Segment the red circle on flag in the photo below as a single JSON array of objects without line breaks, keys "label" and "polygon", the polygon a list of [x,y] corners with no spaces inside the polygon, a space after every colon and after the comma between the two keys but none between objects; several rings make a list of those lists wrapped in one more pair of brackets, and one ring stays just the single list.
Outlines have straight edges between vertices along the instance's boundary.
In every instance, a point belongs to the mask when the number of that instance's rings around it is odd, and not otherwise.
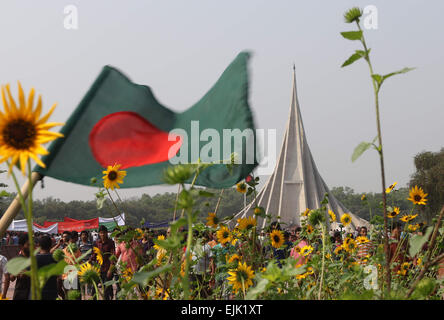
[{"label": "red circle on flag", "polygon": [[166,161],[175,156],[179,150],[182,144],[182,137],[178,135],[168,133],[159,129],[137,113],[125,111],[110,114],[104,117],[95,124],[89,135],[89,144],[94,158],[105,168],[116,163],[121,164],[121,169],[152,164]]}]

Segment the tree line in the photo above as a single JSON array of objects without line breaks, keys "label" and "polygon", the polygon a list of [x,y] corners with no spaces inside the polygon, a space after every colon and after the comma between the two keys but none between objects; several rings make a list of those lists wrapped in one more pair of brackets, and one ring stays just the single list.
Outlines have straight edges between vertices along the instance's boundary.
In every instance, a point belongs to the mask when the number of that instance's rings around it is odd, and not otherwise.
[{"label": "tree line", "polygon": [[[424,192],[428,193],[426,206],[420,206],[422,219],[417,222],[425,221],[429,224],[443,206],[444,196],[444,147],[438,152],[423,152],[416,155],[414,159],[416,170],[409,183],[410,188],[417,185],[423,188]],[[118,212],[111,202],[107,200],[101,209],[98,210],[96,200],[84,201],[78,200],[67,202],[51,197],[40,200],[35,200],[33,204],[33,214],[37,223],[42,224],[45,220],[52,221],[63,221],[64,216],[80,220],[95,218],[99,216],[104,217],[116,216]],[[133,197],[117,203],[120,211],[125,212],[128,225],[139,226],[142,221],[157,223],[173,219],[176,193],[168,192],[163,194],[150,195],[144,194],[140,197]],[[359,193],[348,187],[333,187],[330,192],[352,213],[368,221],[378,216],[382,218],[381,193]],[[244,195],[232,188],[225,189],[222,195],[219,208],[217,213],[219,217],[224,217],[234,215],[244,207]],[[410,213],[412,206],[411,202],[407,200],[409,196],[409,188],[397,186],[393,191],[388,194],[387,206],[396,206],[400,208],[401,213]],[[199,212],[200,220],[206,222],[205,218],[209,212],[214,212],[221,190],[205,189],[207,191],[213,193],[213,197],[201,197],[197,202],[196,208]],[[0,213],[5,212],[15,195],[0,190]],[[246,198],[247,203],[253,202],[253,194]],[[23,212],[20,212],[16,219],[24,219]],[[361,199],[363,194],[367,197],[365,201]],[[0,183],[0,188],[5,187],[4,183]],[[181,214],[177,211],[176,216]]]}]

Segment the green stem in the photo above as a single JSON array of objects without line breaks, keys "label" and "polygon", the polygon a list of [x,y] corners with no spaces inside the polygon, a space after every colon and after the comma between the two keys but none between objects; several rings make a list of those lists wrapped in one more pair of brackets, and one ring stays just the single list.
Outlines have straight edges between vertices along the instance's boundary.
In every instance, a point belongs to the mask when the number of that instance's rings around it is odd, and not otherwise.
[{"label": "green stem", "polygon": [[[380,121],[379,102],[379,87],[376,81],[373,77],[374,74],[372,65],[370,59],[369,52],[363,34],[361,41],[363,45],[364,49],[366,53],[365,59],[368,64],[372,81],[374,92],[376,115],[377,132],[378,136],[378,141],[379,145],[378,150],[380,156],[380,160],[381,176],[383,205],[384,227],[384,244],[386,255],[386,272],[387,290],[390,294],[391,286],[390,258],[388,235],[388,230],[387,209],[386,211],[387,204],[385,182],[385,173],[384,162],[383,149],[381,127]],[[362,32],[361,28],[358,21],[357,22],[358,29]]]},{"label": "green stem", "polygon": [[321,295],[323,284],[324,273],[325,265],[325,227],[322,223],[321,227],[322,229],[322,261],[321,276],[319,289],[318,296],[318,300],[321,300]]},{"label": "green stem", "polygon": [[[120,214],[120,210],[119,209],[115,203],[108,189],[109,188],[104,188],[106,189],[110,199],[111,200],[113,204],[116,209],[117,212],[121,218],[122,218]],[[121,229],[114,217],[113,215],[112,218],[118,229],[121,230]]]},{"label": "green stem", "polygon": [[188,209],[187,214],[188,226],[187,243],[187,247],[185,257],[185,274],[183,279],[184,295],[186,300],[190,299],[189,298],[189,273],[190,257],[192,241],[192,211]]},{"label": "green stem", "polygon": [[[30,164],[28,160],[28,169],[29,173],[28,175],[29,187],[28,191],[29,193],[28,206],[26,206],[24,197],[18,184],[17,179],[14,172],[12,170],[11,174],[18,193],[20,202],[27,222],[28,238],[30,249],[31,271],[31,296],[32,300],[38,300],[40,295],[37,293],[39,292],[38,288],[37,265],[35,255],[35,248],[33,236],[32,221],[32,212],[29,211],[32,210],[32,188],[31,177]],[[7,163],[9,167],[9,162],[7,162]]]},{"label": "green stem", "polygon": [[33,300],[41,300],[41,295],[39,283],[38,284],[37,263],[35,253],[35,248],[33,232],[33,226],[32,203],[32,193],[33,187],[31,181],[31,173],[32,175],[30,159],[28,161],[28,182],[29,180],[28,189],[28,214],[26,219],[27,221],[28,235],[30,248],[31,270],[31,292]]}]

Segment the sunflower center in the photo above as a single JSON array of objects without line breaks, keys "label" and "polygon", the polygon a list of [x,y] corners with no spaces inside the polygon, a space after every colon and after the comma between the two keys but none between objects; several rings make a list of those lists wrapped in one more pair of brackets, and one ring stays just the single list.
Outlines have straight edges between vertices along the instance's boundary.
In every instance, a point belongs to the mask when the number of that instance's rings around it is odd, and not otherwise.
[{"label": "sunflower center", "polygon": [[108,175],[108,179],[112,181],[115,180],[116,180],[117,176],[117,172],[115,171],[110,171]]},{"label": "sunflower center", "polygon": [[419,195],[415,195],[414,198],[415,201],[418,202],[423,198]]},{"label": "sunflower center", "polygon": [[279,236],[275,235],[273,238],[273,239],[275,243],[279,243],[280,241],[280,240]]},{"label": "sunflower center", "polygon": [[223,234],[223,238],[228,238],[229,234],[228,232],[224,232]]},{"label": "sunflower center", "polygon": [[21,150],[28,149],[33,145],[37,132],[32,122],[26,121],[22,119],[18,119],[10,122],[5,127],[2,133],[2,136],[5,143],[11,147]]},{"label": "sunflower center", "polygon": [[243,270],[238,270],[237,272],[237,276],[238,282],[242,283],[242,280],[245,281],[249,278],[248,277],[247,273]]}]

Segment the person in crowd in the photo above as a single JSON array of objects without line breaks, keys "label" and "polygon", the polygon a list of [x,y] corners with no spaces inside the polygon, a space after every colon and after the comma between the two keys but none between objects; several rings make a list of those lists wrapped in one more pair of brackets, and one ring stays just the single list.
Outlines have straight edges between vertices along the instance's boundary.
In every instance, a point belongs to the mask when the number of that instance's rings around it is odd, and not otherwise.
[{"label": "person in crowd", "polygon": [[136,272],[139,268],[138,258],[141,256],[142,252],[137,240],[134,239],[128,243],[123,240],[119,242],[116,248],[115,254],[119,261],[121,265],[128,269],[132,273]]},{"label": "person in crowd", "polygon": [[190,279],[196,284],[193,286],[198,288],[198,296],[201,298],[206,298],[210,295],[210,291],[209,284],[211,277],[214,273],[214,262],[212,248],[210,244],[210,231],[205,231],[202,238],[202,243],[198,243],[193,249],[192,254],[192,260],[198,262],[193,265],[193,273]]},{"label": "person in crowd", "polygon": [[307,238],[302,236],[297,244],[291,248],[290,255],[290,256],[296,260],[296,266],[299,266],[304,264],[307,262],[307,258],[302,255],[301,254],[301,249],[308,245],[309,244]]},{"label": "person in crowd", "polygon": [[[50,236],[43,234],[38,239],[38,246],[40,249],[39,253],[36,255],[37,265],[39,269],[45,266],[50,265],[56,263],[51,253],[50,253],[52,242]],[[51,276],[46,282],[41,292],[41,296],[42,300],[56,300],[58,295],[57,284],[57,276]]]},{"label": "person in crowd", "polygon": [[63,250],[67,245],[68,244],[71,237],[71,233],[68,231],[64,231],[62,234],[62,236],[54,247],[53,246],[50,251],[52,254],[55,250],[59,249],[61,249]]},{"label": "person in crowd", "polygon": [[[9,288],[10,280],[10,274],[7,272],[6,267],[7,261],[8,261],[6,257],[0,254],[0,299],[4,298],[4,300],[7,296],[7,292]],[[2,285],[3,275],[5,279],[5,281],[2,287]]]},{"label": "person in crowd", "polygon": [[[68,236],[66,238],[65,236],[65,242],[68,238],[68,242],[63,250],[63,251],[65,258],[65,262],[69,265],[74,265],[81,261],[76,260],[80,257],[81,253],[77,245],[78,237],[78,232],[76,231],[71,231],[73,232],[68,232]],[[74,271],[69,270],[68,272],[63,274],[61,278],[64,282],[68,277],[68,273]],[[77,277],[77,282],[73,288],[71,289],[78,289],[80,286],[79,280]],[[70,288],[66,288],[66,286],[63,286],[64,291],[65,293],[65,297],[66,297],[69,290],[71,290]]]},{"label": "person in crowd", "polygon": [[374,248],[373,244],[367,236],[367,227],[363,226],[359,228],[359,234],[358,239],[362,239],[366,238],[368,240],[367,242],[359,241],[358,240],[357,247],[357,256],[358,262],[362,264],[366,259],[372,255],[373,255]]},{"label": "person in crowd", "polygon": [[407,262],[409,259],[407,255],[407,247],[408,241],[401,241],[402,225],[400,222],[395,222],[392,229],[390,239],[389,252],[390,260],[394,267],[393,271],[396,273],[400,270],[402,263]]},{"label": "person in crowd", "polygon": [[[30,277],[22,272],[16,276],[12,275],[11,274],[10,279],[13,283],[15,280],[15,287],[13,295],[13,300],[29,300],[31,291],[31,284]],[[27,233],[22,233],[20,236],[18,241],[20,248],[19,257],[29,258],[30,256],[29,241]],[[29,270],[29,267],[25,270]]]},{"label": "person in crowd", "polygon": [[89,234],[87,230],[83,230],[80,234],[80,238],[77,245],[82,255],[91,250],[91,252],[82,259],[82,262],[90,261],[89,260],[92,254],[93,245],[89,240]]},{"label": "person in crowd", "polygon": [[[99,239],[95,242],[95,246],[99,249],[103,258],[103,262],[100,269],[101,277],[103,283],[112,280],[114,272],[114,265],[110,259],[111,256],[115,254],[115,244],[113,240],[108,237],[108,230],[105,225],[101,225],[99,229]],[[105,292],[104,296],[105,300],[112,300],[114,295],[112,286],[105,287]],[[97,254],[93,253],[91,258],[94,262],[97,258]]]}]

